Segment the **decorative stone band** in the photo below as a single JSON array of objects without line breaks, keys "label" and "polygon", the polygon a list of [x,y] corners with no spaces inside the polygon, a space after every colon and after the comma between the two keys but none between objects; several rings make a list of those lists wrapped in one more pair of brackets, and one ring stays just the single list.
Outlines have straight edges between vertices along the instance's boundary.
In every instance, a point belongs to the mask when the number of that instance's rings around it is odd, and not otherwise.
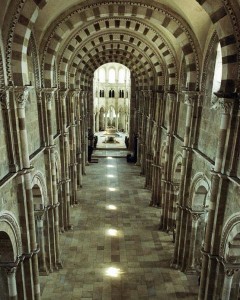
[{"label": "decorative stone band", "polygon": [[212,169],[210,172],[211,175],[213,176],[217,176],[223,179],[227,179],[230,177],[228,175],[224,174],[220,173],[222,172],[217,172]]},{"label": "decorative stone band", "polygon": [[153,167],[157,168],[162,169],[162,167],[163,166],[159,165],[153,163],[152,166]]},{"label": "decorative stone band", "polygon": [[191,147],[185,146],[181,146],[182,149],[187,151],[188,152],[192,152],[193,150],[193,148]]},{"label": "decorative stone band", "polygon": [[193,218],[198,217],[199,217],[203,214],[207,212],[204,210],[194,210],[190,207],[182,205],[181,205],[178,203],[176,203],[177,207],[182,210],[189,212],[192,216]]},{"label": "decorative stone band", "polygon": [[24,168],[18,171],[18,175],[24,175],[30,173],[34,170],[34,166],[32,165],[28,168]]},{"label": "decorative stone band", "polygon": [[60,205],[60,202],[57,202],[57,203],[46,205],[48,206],[45,206],[44,210],[47,211],[51,209],[54,209]]},{"label": "decorative stone band", "polygon": [[56,144],[52,145],[47,145],[45,148],[45,150],[51,150],[55,148],[56,148]]},{"label": "decorative stone band", "polygon": [[74,163],[70,163],[69,166],[75,166],[79,164],[78,162],[72,162]]},{"label": "decorative stone band", "polygon": [[39,253],[40,249],[39,247],[35,249],[28,253],[23,253],[21,256],[21,261],[24,261],[26,259],[31,259],[32,257],[33,256]]},{"label": "decorative stone band", "polygon": [[69,179],[64,179],[58,182],[58,184],[59,186],[72,181],[70,180],[72,179],[67,178]]},{"label": "decorative stone band", "polygon": [[213,260],[217,260],[218,262],[222,260],[220,256],[218,255],[213,255],[206,251],[202,248],[201,247],[201,252],[205,257],[206,255],[209,259]]},{"label": "decorative stone band", "polygon": [[64,138],[65,137],[69,136],[69,132],[68,131],[64,131],[63,134]]}]

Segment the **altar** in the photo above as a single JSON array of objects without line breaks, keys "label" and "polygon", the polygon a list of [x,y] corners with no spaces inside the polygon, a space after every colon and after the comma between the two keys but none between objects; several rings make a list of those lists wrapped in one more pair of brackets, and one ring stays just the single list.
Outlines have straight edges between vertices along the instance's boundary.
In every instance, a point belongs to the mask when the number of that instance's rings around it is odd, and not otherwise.
[{"label": "altar", "polygon": [[105,143],[117,143],[116,137],[120,135],[117,134],[117,131],[115,127],[107,127],[104,136],[105,134]]}]

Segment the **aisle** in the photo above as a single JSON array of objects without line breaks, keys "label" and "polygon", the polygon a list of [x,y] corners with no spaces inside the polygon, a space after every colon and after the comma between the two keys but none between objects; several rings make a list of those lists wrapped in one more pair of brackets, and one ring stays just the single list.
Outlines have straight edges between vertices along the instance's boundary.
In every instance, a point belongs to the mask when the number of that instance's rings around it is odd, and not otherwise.
[{"label": "aisle", "polygon": [[188,300],[197,299],[197,280],[195,276],[190,279],[184,274],[169,267],[173,249],[172,236],[158,231],[159,215],[159,210],[148,206],[150,199],[150,192],[144,188],[144,178],[139,175],[140,169],[132,164],[127,164],[125,158],[99,158],[99,163],[87,165],[87,176],[84,176],[83,188],[78,195],[79,205],[71,208],[73,230],[62,234],[60,240],[62,250],[63,269],[46,277],[41,277],[42,293],[42,299],[49,300],[58,299],[71,300],[75,299],[128,300],[148,299],[163,300],[181,299]]}]

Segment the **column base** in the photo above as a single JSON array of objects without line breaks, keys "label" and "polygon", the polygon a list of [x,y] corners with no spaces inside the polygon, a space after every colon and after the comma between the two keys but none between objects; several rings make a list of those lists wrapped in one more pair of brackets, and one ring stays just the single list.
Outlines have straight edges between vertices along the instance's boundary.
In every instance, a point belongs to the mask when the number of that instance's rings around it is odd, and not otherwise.
[{"label": "column base", "polygon": [[57,262],[58,269],[63,269],[63,264],[60,260],[59,262]]},{"label": "column base", "polygon": [[71,230],[73,230],[73,225],[69,225],[66,227],[65,228],[66,231]]},{"label": "column base", "polygon": [[188,267],[185,271],[184,273],[188,275],[192,275],[197,274],[197,272],[195,268],[193,267]]},{"label": "column base", "polygon": [[49,275],[49,271],[47,269],[45,270],[39,270],[39,275],[42,276],[48,276]]}]

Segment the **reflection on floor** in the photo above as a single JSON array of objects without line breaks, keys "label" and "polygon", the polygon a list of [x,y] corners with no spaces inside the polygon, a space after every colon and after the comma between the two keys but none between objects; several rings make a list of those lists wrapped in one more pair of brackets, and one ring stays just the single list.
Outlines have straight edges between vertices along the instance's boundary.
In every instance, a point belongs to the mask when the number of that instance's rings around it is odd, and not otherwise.
[{"label": "reflection on floor", "polygon": [[140,176],[140,168],[132,164],[128,164],[124,158],[99,158],[99,163],[87,165],[87,176],[84,176],[83,188],[79,191],[78,196],[79,205],[71,208],[73,230],[63,233],[60,237],[62,251],[61,255],[64,268],[45,277],[41,277],[42,299],[49,300],[57,299],[72,300],[76,299],[127,300],[149,299],[162,300],[185,299],[189,300],[197,299],[197,278],[193,274],[189,277],[179,271],[169,267],[173,251],[172,235],[158,231],[159,215],[159,209],[147,206],[150,200],[150,191],[143,188],[145,178]]}]

